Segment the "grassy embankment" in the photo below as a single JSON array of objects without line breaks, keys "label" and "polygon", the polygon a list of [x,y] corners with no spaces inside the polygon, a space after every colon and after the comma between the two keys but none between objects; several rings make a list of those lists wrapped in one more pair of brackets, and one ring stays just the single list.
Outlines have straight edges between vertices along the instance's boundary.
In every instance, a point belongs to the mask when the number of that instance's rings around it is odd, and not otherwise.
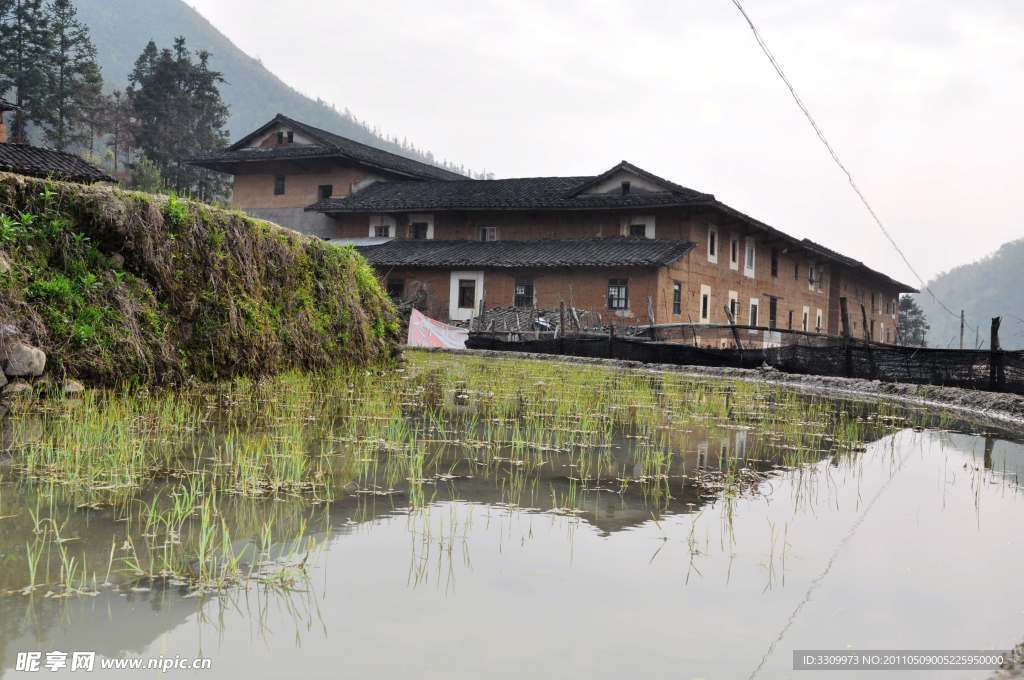
[{"label": "grassy embankment", "polygon": [[11,268],[0,276],[0,324],[16,325],[18,336],[47,353],[47,374],[56,380],[72,377],[94,385],[179,384],[188,380],[209,381],[240,376],[264,376],[291,369],[322,369],[341,364],[369,364],[392,358],[397,348],[398,323],[391,305],[364,259],[351,248],[337,248],[244,215],[185,200],[110,188],[32,179],[0,172],[0,252]]}]

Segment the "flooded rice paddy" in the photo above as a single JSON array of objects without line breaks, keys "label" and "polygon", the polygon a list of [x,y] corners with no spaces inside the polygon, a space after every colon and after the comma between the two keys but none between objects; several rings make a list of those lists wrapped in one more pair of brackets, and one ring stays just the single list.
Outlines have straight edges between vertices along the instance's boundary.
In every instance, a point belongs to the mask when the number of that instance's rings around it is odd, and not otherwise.
[{"label": "flooded rice paddy", "polygon": [[[17,403],[0,429],[0,676],[14,677],[18,651],[92,650],[100,657],[209,657],[213,668],[189,677],[560,677],[791,678],[793,649],[1007,649],[1024,640],[1023,447],[1009,435],[986,433],[939,414],[805,396],[771,386],[543,362],[411,353],[398,371],[342,371],[326,376],[293,375],[164,393],[88,393],[81,399]],[[992,671],[943,671],[941,678],[987,677]],[[928,672],[896,672],[893,677],[932,677]]]}]

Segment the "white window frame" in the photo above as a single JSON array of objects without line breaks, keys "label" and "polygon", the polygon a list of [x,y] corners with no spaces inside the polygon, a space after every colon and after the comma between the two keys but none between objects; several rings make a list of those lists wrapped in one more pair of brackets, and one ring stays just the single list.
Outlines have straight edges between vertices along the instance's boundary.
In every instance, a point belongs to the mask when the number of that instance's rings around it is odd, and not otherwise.
[{"label": "white window frame", "polygon": [[376,235],[376,229],[378,226],[387,227],[387,232],[385,238],[394,238],[396,234],[396,221],[394,217],[389,215],[371,215],[369,222],[369,229],[368,236],[371,238],[381,238]]},{"label": "white window frame", "polygon": [[707,230],[707,259],[709,263],[717,264],[720,247],[719,231],[717,225],[708,225]]},{"label": "white window frame", "polygon": [[630,237],[630,229],[631,225],[636,225],[643,224],[645,228],[644,238],[654,239],[656,232],[655,228],[656,224],[655,216],[651,215],[635,215],[622,218],[620,225],[620,234],[626,237]]},{"label": "white window frame", "polygon": [[751,297],[748,312],[748,325],[755,327],[760,326],[759,303],[759,297]]},{"label": "white window frame", "polygon": [[823,328],[823,313],[821,308],[816,308],[816,324],[815,329],[817,333],[821,333]]},{"label": "white window frame", "polygon": [[740,250],[740,241],[738,235],[733,232],[730,236],[729,256],[730,260],[730,270],[739,271],[739,259],[741,255]]},{"label": "white window frame", "polygon": [[756,240],[752,235],[745,238],[744,255],[744,276],[751,278],[755,278],[756,270]]},{"label": "white window frame", "polygon": [[[480,241],[494,241],[498,240],[498,229],[496,226],[488,225],[480,225],[478,228],[479,236],[481,236]],[[494,237],[492,238],[481,238],[486,232]]]},{"label": "white window frame", "polygon": [[[700,308],[699,307],[700,321],[702,323],[710,323],[712,298],[711,299],[712,290],[710,286],[702,284],[700,289],[701,293],[699,300]],[[706,297],[707,303],[705,306],[704,301]],[[704,313],[706,307],[707,314]]]},{"label": "white window frame", "polygon": [[[451,271],[450,276],[449,319],[465,321],[476,317],[479,313],[480,302],[484,299],[484,271]],[[472,309],[458,307],[459,279],[471,279],[475,280],[474,295],[474,305]]]},{"label": "white window frame", "polygon": [[740,310],[739,303],[739,297],[737,291],[730,290],[728,293],[728,301],[730,310],[732,310],[735,322],[738,326],[740,323],[740,318],[739,314]]},{"label": "white window frame", "polygon": [[810,318],[810,307],[806,305],[802,306],[801,329],[804,332],[809,332]]},{"label": "white window frame", "polygon": [[418,214],[411,214],[409,217],[410,239],[412,224],[417,223],[427,223],[427,231],[426,240],[434,240],[434,215],[429,213],[422,213]]}]

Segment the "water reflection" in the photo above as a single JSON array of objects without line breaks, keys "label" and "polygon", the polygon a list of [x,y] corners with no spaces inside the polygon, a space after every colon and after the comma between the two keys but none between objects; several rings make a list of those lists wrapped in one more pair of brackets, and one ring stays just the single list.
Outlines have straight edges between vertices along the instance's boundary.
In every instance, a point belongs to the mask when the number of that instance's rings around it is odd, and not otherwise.
[{"label": "water reflection", "polygon": [[[792,648],[1006,648],[1020,641],[1024,623],[1017,587],[1024,550],[1018,531],[1024,512],[1019,484],[1024,447],[1002,439],[945,432],[904,430],[875,440],[858,456],[832,456],[825,446],[817,463],[786,469],[771,441],[747,429],[692,429],[663,479],[622,486],[621,477],[643,478],[627,437],[617,438],[597,473],[579,477],[574,456],[554,456],[525,476],[509,461],[489,468],[472,455],[453,452],[444,478],[406,481],[384,495],[353,492],[312,508],[306,501],[229,498],[222,509],[242,540],[257,541],[265,513],[276,512],[279,527],[304,525],[322,546],[311,554],[305,580],[286,590],[255,583],[193,598],[188,587],[160,585],[101,588],[95,597],[52,599],[43,595],[0,597],[0,667],[10,674],[18,650],[94,649],[104,655],[211,655],[217,677],[239,674],[254,678],[359,676],[516,677],[522,676],[789,677]],[[32,512],[58,517],[65,535],[79,537],[86,562],[105,569],[111,536],[124,534],[116,508],[76,508],[73,493],[45,502],[34,484],[15,479],[0,486],[0,523],[0,589],[17,589],[24,579],[23,544],[32,531]],[[727,480],[720,473],[738,460],[748,476]],[[984,677],[985,673],[947,672],[942,677]]]}]

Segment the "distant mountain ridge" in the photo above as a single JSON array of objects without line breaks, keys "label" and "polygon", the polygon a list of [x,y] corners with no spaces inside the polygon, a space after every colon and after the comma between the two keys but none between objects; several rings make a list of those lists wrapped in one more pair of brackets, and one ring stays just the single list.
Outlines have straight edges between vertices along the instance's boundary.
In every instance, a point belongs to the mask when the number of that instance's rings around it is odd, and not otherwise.
[{"label": "distant mountain ridge", "polygon": [[926,291],[915,297],[926,315],[931,327],[928,337],[929,347],[959,347],[960,325],[958,314],[961,309],[965,310],[967,321],[964,337],[964,346],[972,348],[980,341],[981,348],[989,348],[991,318],[1001,316],[1000,342],[1004,349],[1024,349],[1024,238],[1004,244],[994,253],[975,262],[963,265],[941,274],[929,283],[929,287],[956,315],[944,311]]},{"label": "distant mountain ridge", "polygon": [[403,146],[395,140],[385,138],[347,112],[339,112],[323,101],[312,99],[292,88],[239,48],[198,12],[181,0],[73,0],[80,18],[89,28],[98,51],[98,58],[108,90],[114,88],[124,88],[135,61],[149,40],[154,40],[159,47],[170,47],[175,37],[184,36],[191,51],[203,49],[211,52],[211,67],[222,72],[227,81],[222,88],[222,96],[230,108],[229,129],[232,141],[263,124],[279,112],[354,140],[412,158],[458,171],[455,166],[442,164],[429,152]]}]

